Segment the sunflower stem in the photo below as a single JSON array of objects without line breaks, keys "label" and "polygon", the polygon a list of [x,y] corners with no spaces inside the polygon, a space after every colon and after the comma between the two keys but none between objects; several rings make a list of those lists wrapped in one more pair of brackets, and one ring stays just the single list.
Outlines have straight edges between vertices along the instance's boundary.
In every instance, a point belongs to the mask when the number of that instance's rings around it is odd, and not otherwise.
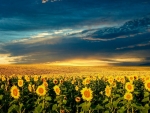
[{"label": "sunflower stem", "polygon": [[127,109],[127,113],[131,113],[130,112],[129,109],[130,111],[129,107],[129,104],[128,102]]},{"label": "sunflower stem", "polygon": [[75,113],[79,113],[79,107],[77,105],[77,112]]},{"label": "sunflower stem", "polygon": [[134,110],[132,106],[132,113],[134,113]]}]

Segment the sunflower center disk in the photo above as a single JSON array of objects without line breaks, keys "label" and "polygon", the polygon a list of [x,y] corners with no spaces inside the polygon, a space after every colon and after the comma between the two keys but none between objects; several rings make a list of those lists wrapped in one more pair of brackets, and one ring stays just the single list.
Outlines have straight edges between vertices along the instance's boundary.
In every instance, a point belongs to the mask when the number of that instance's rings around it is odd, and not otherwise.
[{"label": "sunflower center disk", "polygon": [[133,80],[133,77],[130,77],[130,80]]},{"label": "sunflower center disk", "polygon": [[44,91],[43,88],[39,88],[39,92],[41,95]]},{"label": "sunflower center disk", "polygon": [[130,90],[133,88],[131,87],[133,86],[129,85],[126,87]]},{"label": "sunflower center disk", "polygon": [[57,88],[56,87],[56,92],[59,93],[59,89]]},{"label": "sunflower center disk", "polygon": [[22,82],[20,80],[19,85],[22,85]]},{"label": "sunflower center disk", "polygon": [[107,95],[109,93],[109,89],[107,89],[106,91]]},{"label": "sunflower center disk", "polygon": [[148,82],[147,87],[150,88],[150,83],[149,84]]},{"label": "sunflower center disk", "polygon": [[14,96],[17,96],[18,92],[17,89],[14,89],[13,92]]},{"label": "sunflower center disk", "polygon": [[90,97],[90,92],[89,91],[85,91],[84,94],[85,97],[88,98]]},{"label": "sunflower center disk", "polygon": [[127,99],[130,99],[132,97],[129,95],[127,95]]}]

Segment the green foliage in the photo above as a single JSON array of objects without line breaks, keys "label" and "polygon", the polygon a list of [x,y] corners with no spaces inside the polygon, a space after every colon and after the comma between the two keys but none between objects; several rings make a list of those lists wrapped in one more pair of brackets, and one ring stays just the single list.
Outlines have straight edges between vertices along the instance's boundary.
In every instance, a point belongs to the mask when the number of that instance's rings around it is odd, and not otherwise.
[{"label": "green foliage", "polygon": [[[25,76],[22,76],[21,80],[22,79],[24,83],[22,87],[18,87],[18,82],[19,76],[9,77],[2,76],[7,79],[4,82],[1,75],[0,78],[0,112],[3,113],[25,113],[29,112],[36,113],[58,113],[62,112],[69,113],[75,113],[73,112],[80,113],[122,113],[129,112],[136,113],[134,112],[141,113],[148,113],[150,109],[150,95],[149,90],[145,88],[144,84],[145,82],[140,79],[140,76],[136,81],[136,79],[131,82],[134,86],[134,91],[130,93],[134,96],[131,100],[127,100],[123,97],[127,91],[125,88],[125,83],[131,81],[126,77],[128,76],[120,76],[126,81],[117,81],[117,80],[114,75],[113,77],[112,75],[113,81],[116,85],[112,84],[108,81],[110,78],[109,76],[107,77],[101,75],[95,76],[84,76],[78,75],[80,76],[70,76],[48,77],[38,76],[38,81],[34,81],[34,76],[29,76],[30,80],[28,81],[27,81]],[[81,94],[81,90],[86,87],[92,89],[92,100],[88,101],[84,99],[83,101],[83,95]],[[43,80],[47,82],[48,86],[45,86],[46,90],[46,94],[42,96],[37,95],[36,90],[38,86],[43,84]],[[19,90],[20,94],[20,95],[18,99],[13,98],[10,91],[13,85],[17,86]],[[109,97],[106,96],[106,92],[105,89],[108,85],[111,89],[111,93]],[[57,84],[60,89],[60,94],[56,94],[53,88]],[[88,83],[83,83],[83,81],[88,78],[90,78]],[[81,99],[79,101],[75,100],[76,97],[79,97]],[[29,90],[29,84],[31,84],[31,87],[32,91]],[[53,82],[54,79],[58,81],[55,83]],[[77,86],[78,90],[74,88]],[[84,94],[88,96],[90,95],[86,94]],[[62,82],[59,81],[62,80]]]}]

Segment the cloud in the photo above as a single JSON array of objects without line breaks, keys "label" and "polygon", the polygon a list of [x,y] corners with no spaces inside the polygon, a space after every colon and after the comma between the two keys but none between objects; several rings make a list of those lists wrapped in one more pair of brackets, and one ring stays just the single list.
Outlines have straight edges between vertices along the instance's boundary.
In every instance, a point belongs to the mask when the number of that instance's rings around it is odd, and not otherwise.
[{"label": "cloud", "polygon": [[126,47],[116,48],[118,50],[124,49],[131,48],[139,47],[150,46],[150,41],[146,43],[135,44],[137,45],[131,45]]},{"label": "cloud", "polygon": [[[3,44],[4,45],[0,47],[4,49],[3,50],[7,51],[8,54],[10,54],[10,57],[14,57],[25,56],[20,59],[15,59],[14,62],[19,63],[46,63],[48,62],[53,64],[57,64],[64,65],[65,61],[67,64],[65,65],[72,63],[75,65],[79,64],[80,60],[77,59],[80,59],[84,62],[80,62],[86,65],[88,60],[92,62],[92,61],[96,60],[95,65],[99,64],[98,63],[102,64],[106,63],[108,65],[118,65],[124,62],[125,63],[132,64],[136,63],[140,64],[144,61],[145,63],[145,59],[142,59],[148,57],[150,54],[146,51],[149,51],[149,49],[145,50],[146,49],[140,49],[138,50],[135,48],[130,49],[122,51],[120,50],[114,50],[120,45],[117,41],[117,40],[95,42],[91,41],[87,41],[79,38],[77,37],[68,38],[62,37],[64,38],[61,37],[57,38],[37,38],[36,40],[31,38],[31,39],[26,40],[26,41]],[[77,60],[77,62],[71,62],[74,61]],[[94,63],[90,64],[94,66]],[[129,41],[130,37],[128,40]],[[141,45],[140,48],[142,47]],[[57,63],[55,62],[58,61]]]},{"label": "cloud", "polygon": [[48,0],[42,0],[42,3],[44,3],[48,2]]},{"label": "cloud", "polygon": [[[92,40],[94,37],[96,41],[96,39],[99,40],[103,40],[105,41],[110,40],[114,40],[118,38],[123,38],[134,37],[138,35],[143,35],[141,34],[147,33],[148,29],[149,31],[150,17],[144,17],[144,18],[132,20],[133,21],[127,21],[126,23],[119,27],[109,27],[105,28],[97,29],[98,30],[86,36],[85,38],[87,41],[88,37],[90,40],[92,36]],[[85,34],[87,32],[86,30]]]},{"label": "cloud", "polygon": [[[15,3],[9,8],[14,10],[12,15],[6,8],[6,14],[2,13],[3,17],[4,18],[0,18],[0,29],[3,33],[3,38],[0,53],[4,54],[8,57],[15,63],[47,63],[47,62],[56,64],[56,62],[64,65],[65,61],[69,64],[79,65],[84,64],[91,63],[92,65],[100,63],[108,65],[120,65],[127,64],[136,65],[144,63],[149,60],[145,59],[150,55],[148,52],[150,49],[149,43],[150,39],[150,34],[149,30],[150,18],[149,16],[137,19],[131,19],[148,13],[148,11],[143,13],[144,6],[140,5],[140,9],[135,10],[137,4],[132,7],[125,5],[131,9],[135,8],[132,12],[132,10],[122,13],[123,7],[118,11],[117,4],[110,4],[110,9],[104,1],[101,8],[98,3],[102,3],[98,1],[92,4],[90,0],[86,1],[82,0],[81,1],[77,1],[79,4],[72,5],[76,2],[71,1],[69,2],[60,2],[60,4],[56,3],[52,5],[50,2],[43,4],[37,4],[32,2],[30,5],[27,5],[13,9],[17,4]],[[18,5],[29,2],[28,0],[25,2],[19,1]],[[27,11],[23,7],[28,6]],[[83,5],[81,4],[85,3],[83,7],[77,7]],[[120,7],[124,4],[122,1]],[[17,11],[17,14],[14,14],[14,11]],[[33,6],[38,9],[33,9]],[[6,37],[9,37],[9,42],[8,40]],[[51,5],[51,11],[49,9]],[[5,9],[3,6],[1,9]],[[138,13],[140,15],[135,15]]]},{"label": "cloud", "polygon": [[[126,21],[130,19],[137,18],[141,16],[146,15],[149,13],[149,4],[142,4],[143,1],[136,1],[136,4],[132,1],[127,0],[126,2],[120,1],[113,2],[109,0],[100,0],[102,1],[96,0],[92,1],[92,0],[79,0],[75,2],[74,0],[65,0],[54,2],[53,3],[49,1],[45,3],[46,0],[42,3],[41,3],[43,0],[39,1],[35,0],[32,1],[30,0],[14,2],[15,1],[2,0],[0,6],[0,29],[3,31],[19,31],[42,30],[53,29],[72,28],[91,27],[107,25],[111,26],[112,25],[117,24],[115,25],[121,24]],[[131,6],[132,3],[132,8]]]},{"label": "cloud", "polygon": [[[23,56],[11,57],[10,58],[10,54],[0,54],[0,64],[7,64],[16,63],[23,58]],[[17,62],[14,61],[17,59]]]},{"label": "cloud", "polygon": [[35,36],[31,36],[31,38],[39,38],[44,37],[48,35],[52,35],[46,32],[45,33],[41,33]]}]

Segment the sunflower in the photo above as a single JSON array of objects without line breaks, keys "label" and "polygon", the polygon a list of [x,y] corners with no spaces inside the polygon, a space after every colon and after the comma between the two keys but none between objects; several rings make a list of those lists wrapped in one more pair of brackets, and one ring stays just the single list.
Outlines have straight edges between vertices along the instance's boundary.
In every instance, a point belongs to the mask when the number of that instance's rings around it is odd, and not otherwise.
[{"label": "sunflower", "polygon": [[18,77],[17,75],[18,79],[22,79],[22,75],[18,75]]},{"label": "sunflower", "polygon": [[133,100],[133,96],[132,93],[128,92],[126,92],[124,96],[124,99],[129,100],[127,101]]},{"label": "sunflower", "polygon": [[110,85],[112,85],[114,81],[115,80],[111,78],[107,78],[109,79],[107,80]]},{"label": "sunflower", "polygon": [[75,81],[73,80],[72,79],[71,84],[75,84]]},{"label": "sunflower", "polygon": [[4,76],[3,75],[1,79],[3,80],[1,81],[6,81],[6,77]]},{"label": "sunflower", "polygon": [[84,85],[90,84],[90,78],[85,78],[82,83]]},{"label": "sunflower", "polygon": [[134,90],[134,86],[131,82],[127,82],[125,85],[125,89],[129,92],[133,92]]},{"label": "sunflower", "polygon": [[134,79],[137,80],[139,79],[138,75],[134,75]]},{"label": "sunflower", "polygon": [[53,88],[56,94],[56,95],[60,95],[60,91],[61,91],[58,85],[55,85]]},{"label": "sunflower", "polygon": [[87,101],[91,101],[93,97],[93,93],[92,95],[93,91],[92,92],[91,88],[88,88],[86,87],[81,90],[82,98]]},{"label": "sunflower", "polygon": [[119,82],[121,81],[121,77],[120,76],[116,76],[115,79],[118,83]]},{"label": "sunflower", "polygon": [[111,87],[110,87],[107,85],[105,89],[105,95],[108,97],[110,97],[111,93]]},{"label": "sunflower", "polygon": [[113,82],[112,85],[113,88],[117,87],[116,86],[116,82]]},{"label": "sunflower", "polygon": [[33,84],[32,87],[33,92],[35,92],[35,84]]},{"label": "sunflower", "polygon": [[128,76],[127,77],[130,82],[132,82],[134,81],[134,76],[132,75]]},{"label": "sunflower", "polygon": [[16,99],[18,99],[20,97],[20,93],[18,87],[14,85],[15,86],[12,86],[10,90],[11,90],[11,96]]},{"label": "sunflower", "polygon": [[41,78],[41,80],[44,81],[42,82],[47,81],[47,76],[46,75],[42,75]]},{"label": "sunflower", "polygon": [[58,84],[58,80],[57,79],[53,79],[53,83],[56,84]]},{"label": "sunflower", "polygon": [[27,75],[25,75],[25,79],[28,83],[30,81],[30,77]]},{"label": "sunflower", "polygon": [[75,86],[75,90],[78,91],[79,89],[79,87],[77,86]]},{"label": "sunflower", "polygon": [[148,81],[146,80],[150,80],[150,77],[148,76],[146,76],[145,80]]},{"label": "sunflower", "polygon": [[123,84],[125,84],[125,77],[123,75],[120,79],[120,82]]},{"label": "sunflower", "polygon": [[62,109],[61,108],[60,113],[65,113],[65,111],[66,110]]},{"label": "sunflower", "polygon": [[38,81],[38,76],[36,75],[35,74],[33,78],[35,82]]},{"label": "sunflower", "polygon": [[145,85],[144,83],[145,86],[145,90],[146,88],[149,92],[150,90],[150,80],[145,81]]},{"label": "sunflower", "polygon": [[32,91],[32,85],[30,83],[28,86],[28,89],[31,93]]},{"label": "sunflower", "polygon": [[140,78],[142,82],[145,82],[146,81],[146,77],[142,75],[141,74]]},{"label": "sunflower", "polygon": [[102,79],[103,76],[102,75],[98,75],[98,79]]},{"label": "sunflower", "polygon": [[81,98],[80,97],[76,97],[75,100],[77,103],[81,101]]},{"label": "sunflower", "polygon": [[60,83],[61,84],[63,84],[63,80],[61,78]]},{"label": "sunflower", "polygon": [[18,86],[21,87],[23,86],[23,80],[21,79],[19,80],[18,81]]},{"label": "sunflower", "polygon": [[37,87],[36,92],[39,96],[44,96],[46,94],[46,90],[44,85],[41,85]]},{"label": "sunflower", "polygon": [[48,87],[48,84],[45,80],[42,85],[45,85],[43,86]]}]

